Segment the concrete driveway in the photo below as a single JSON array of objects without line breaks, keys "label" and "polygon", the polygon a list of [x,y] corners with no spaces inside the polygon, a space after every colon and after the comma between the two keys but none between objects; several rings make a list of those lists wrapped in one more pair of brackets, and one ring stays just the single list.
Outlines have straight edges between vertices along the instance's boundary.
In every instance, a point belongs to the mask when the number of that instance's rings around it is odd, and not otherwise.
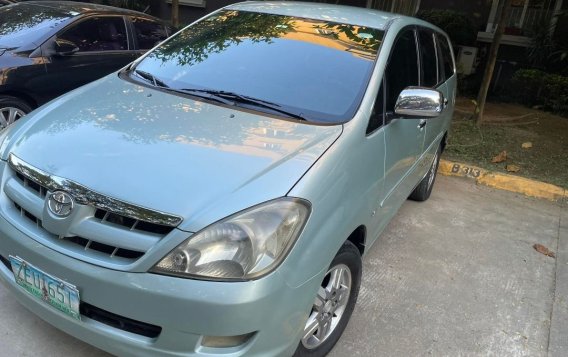
[{"label": "concrete driveway", "polygon": [[[487,188],[459,178],[438,177],[432,198],[425,203],[407,202],[379,240],[370,250],[364,262],[363,282],[357,307],[344,335],[330,356],[420,356],[425,355],[448,356],[472,355],[523,356],[568,356],[568,210],[565,206]],[[21,356],[109,356],[103,352],[85,344],[53,328],[24,309],[4,288],[0,286],[0,355]],[[556,259],[543,255],[532,248],[538,242],[556,253]]]}]

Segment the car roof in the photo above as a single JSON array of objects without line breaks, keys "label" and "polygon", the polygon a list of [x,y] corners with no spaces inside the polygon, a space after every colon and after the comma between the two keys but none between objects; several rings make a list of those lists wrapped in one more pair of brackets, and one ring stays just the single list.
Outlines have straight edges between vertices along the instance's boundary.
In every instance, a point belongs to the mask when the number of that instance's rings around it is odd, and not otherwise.
[{"label": "car roof", "polygon": [[441,31],[440,29],[424,21],[412,17],[371,9],[358,7],[320,3],[289,1],[248,1],[227,6],[225,9],[256,12],[313,19],[374,28],[381,30],[386,30],[393,21],[404,21],[410,24],[423,25]]},{"label": "car roof", "polygon": [[335,22],[340,23],[370,27],[385,30],[391,20],[398,18],[402,15],[389,13],[371,9],[348,6],[336,5],[321,3],[316,3],[284,1],[273,2],[257,1],[249,1],[230,5],[225,9],[259,12],[279,15],[299,17]]},{"label": "car roof", "polygon": [[153,17],[151,16],[137,11],[119,8],[110,6],[80,2],[66,1],[26,1],[18,3],[21,6],[25,6],[46,7],[56,11],[59,10],[62,14],[66,14],[72,17],[94,13],[107,13],[124,14],[137,15],[147,17]]}]

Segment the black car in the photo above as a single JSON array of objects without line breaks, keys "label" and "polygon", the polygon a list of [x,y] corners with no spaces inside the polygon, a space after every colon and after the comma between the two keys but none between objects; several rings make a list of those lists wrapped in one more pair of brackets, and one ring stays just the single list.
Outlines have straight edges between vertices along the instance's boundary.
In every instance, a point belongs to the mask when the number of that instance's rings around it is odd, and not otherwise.
[{"label": "black car", "polygon": [[142,13],[107,6],[75,2],[59,1],[28,1],[0,7],[0,129],[10,124],[33,109],[62,94],[117,70],[131,62],[143,53],[171,35],[175,29],[158,19]]},{"label": "black car", "polygon": [[8,5],[18,2],[14,0],[0,0],[0,7],[7,5]]}]

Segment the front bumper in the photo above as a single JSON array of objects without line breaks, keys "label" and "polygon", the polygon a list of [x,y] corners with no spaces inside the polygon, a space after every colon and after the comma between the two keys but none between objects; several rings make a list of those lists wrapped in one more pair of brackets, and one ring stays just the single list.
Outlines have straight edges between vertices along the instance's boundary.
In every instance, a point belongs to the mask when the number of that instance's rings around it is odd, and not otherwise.
[{"label": "front bumper", "polygon": [[[125,331],[83,316],[81,321],[75,320],[31,296],[16,284],[11,269],[0,263],[0,281],[14,293],[21,304],[54,326],[79,339],[111,353],[122,356],[210,356],[219,355],[242,356],[291,356],[295,350],[317,287],[319,275],[297,288],[290,288],[278,271],[256,281],[229,283],[191,280],[146,273],[131,273],[113,270],[92,265],[59,253],[38,243],[21,232],[0,216],[0,255],[7,259],[9,255],[18,256],[46,272],[77,286],[81,295],[81,301],[120,316],[161,327],[161,332],[156,338],[152,338]],[[213,348],[201,346],[202,336],[235,336],[255,332],[255,336],[242,346],[227,348]]]}]

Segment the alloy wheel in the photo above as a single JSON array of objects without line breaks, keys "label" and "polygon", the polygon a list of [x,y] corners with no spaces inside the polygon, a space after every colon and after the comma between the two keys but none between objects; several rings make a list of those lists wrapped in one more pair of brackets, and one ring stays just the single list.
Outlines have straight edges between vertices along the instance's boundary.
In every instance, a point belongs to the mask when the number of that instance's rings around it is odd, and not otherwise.
[{"label": "alloy wheel", "polygon": [[323,281],[322,285],[319,289],[314,302],[311,313],[306,323],[302,339],[303,346],[308,349],[313,349],[319,346],[334,332],[340,321],[344,313],[350,297],[352,278],[350,268],[342,263],[331,268],[327,273]]},{"label": "alloy wheel", "polygon": [[0,130],[3,129],[12,124],[17,120],[24,116],[25,112],[18,108],[12,107],[3,107],[5,108],[0,108]]}]

